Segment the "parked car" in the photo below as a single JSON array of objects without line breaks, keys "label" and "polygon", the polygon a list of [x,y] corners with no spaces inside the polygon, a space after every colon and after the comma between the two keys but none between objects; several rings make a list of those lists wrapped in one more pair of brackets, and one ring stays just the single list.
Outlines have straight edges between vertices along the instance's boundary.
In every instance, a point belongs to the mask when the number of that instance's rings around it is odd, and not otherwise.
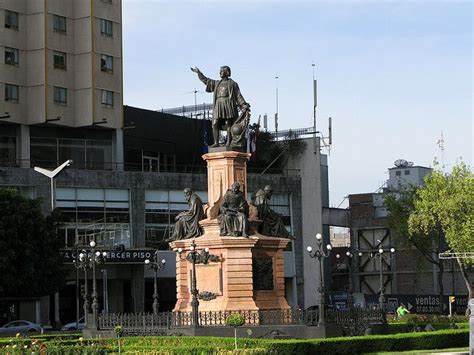
[{"label": "parked car", "polygon": [[61,330],[64,331],[82,330],[85,326],[84,317],[83,317],[79,319],[79,323],[78,323],[75,321],[64,325]]},{"label": "parked car", "polygon": [[0,335],[15,335],[18,333],[22,334],[33,333],[42,333],[43,329],[42,325],[34,323],[29,321],[23,320],[16,320],[5,324],[0,329]]}]

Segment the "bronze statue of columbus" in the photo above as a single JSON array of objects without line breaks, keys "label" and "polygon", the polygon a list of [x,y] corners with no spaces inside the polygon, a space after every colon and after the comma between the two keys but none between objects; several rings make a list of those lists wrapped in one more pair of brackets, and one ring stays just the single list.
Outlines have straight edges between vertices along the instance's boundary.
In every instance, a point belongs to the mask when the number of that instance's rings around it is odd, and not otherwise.
[{"label": "bronze statue of columbus", "polygon": [[198,77],[206,86],[206,92],[213,92],[213,115],[212,124],[214,144],[210,147],[219,147],[219,134],[220,130],[227,130],[227,138],[226,145],[236,147],[245,147],[245,132],[247,128],[250,116],[250,106],[245,100],[241,93],[238,84],[230,78],[231,74],[231,70],[229,66],[222,66],[220,69],[220,80],[215,80],[207,78],[198,68],[190,68],[193,72],[197,73]]}]

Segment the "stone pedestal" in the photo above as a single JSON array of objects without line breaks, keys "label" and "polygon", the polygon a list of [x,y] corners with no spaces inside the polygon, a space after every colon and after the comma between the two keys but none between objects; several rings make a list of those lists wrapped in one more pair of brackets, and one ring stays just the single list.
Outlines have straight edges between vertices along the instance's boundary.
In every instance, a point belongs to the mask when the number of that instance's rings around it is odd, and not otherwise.
[{"label": "stone pedestal", "polygon": [[[235,237],[221,237],[215,233],[210,233],[194,240],[199,251],[209,248],[209,254],[219,257],[219,261],[210,261],[206,264],[196,264],[196,273],[197,287],[201,296],[199,310],[204,311],[273,310],[290,308],[284,296],[284,264],[283,251],[289,241],[285,239],[256,235],[249,238]],[[177,301],[174,311],[191,312],[191,275],[192,265],[186,258],[190,250],[191,240],[179,240],[171,243],[171,247],[176,252],[180,247],[184,251],[176,254],[177,282]],[[213,229],[208,225],[208,231]]]},{"label": "stone pedestal", "polygon": [[241,186],[241,190],[247,197],[247,174],[246,167],[250,154],[234,151],[215,151],[203,155],[203,159],[207,161],[208,177],[208,205],[205,212],[208,219],[213,219],[217,218],[222,198],[226,192],[234,182],[239,182]]}]

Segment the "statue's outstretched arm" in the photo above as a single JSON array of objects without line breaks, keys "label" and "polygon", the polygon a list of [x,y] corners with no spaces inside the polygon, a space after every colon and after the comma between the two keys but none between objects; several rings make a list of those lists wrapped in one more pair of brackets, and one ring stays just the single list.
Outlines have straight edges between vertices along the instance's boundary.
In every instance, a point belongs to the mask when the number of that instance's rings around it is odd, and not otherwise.
[{"label": "statue's outstretched arm", "polygon": [[209,79],[201,72],[199,68],[195,67],[194,68],[190,68],[193,72],[197,73],[199,79],[206,85],[210,79]]}]

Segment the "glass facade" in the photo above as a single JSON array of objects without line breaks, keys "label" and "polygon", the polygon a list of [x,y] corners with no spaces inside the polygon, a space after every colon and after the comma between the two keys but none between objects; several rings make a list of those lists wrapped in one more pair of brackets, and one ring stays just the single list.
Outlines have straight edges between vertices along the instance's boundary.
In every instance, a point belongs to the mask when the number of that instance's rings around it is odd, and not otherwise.
[{"label": "glass facade", "polygon": [[74,161],[73,166],[75,169],[108,170],[112,170],[112,141],[104,140],[80,139],[54,138],[32,137],[30,142],[31,146],[30,154],[31,158],[31,166],[52,167],[56,167],[63,162],[69,159]]},{"label": "glass facade", "polygon": [[17,166],[16,155],[16,137],[0,136],[0,166]]},{"label": "glass facade", "polygon": [[123,189],[79,188],[66,188],[58,187],[56,190],[56,206],[63,211],[66,221],[65,225],[62,232],[64,234],[65,246],[70,247],[87,245],[93,239],[99,246],[110,248],[123,245],[126,248],[131,247],[130,206],[129,189]]}]

